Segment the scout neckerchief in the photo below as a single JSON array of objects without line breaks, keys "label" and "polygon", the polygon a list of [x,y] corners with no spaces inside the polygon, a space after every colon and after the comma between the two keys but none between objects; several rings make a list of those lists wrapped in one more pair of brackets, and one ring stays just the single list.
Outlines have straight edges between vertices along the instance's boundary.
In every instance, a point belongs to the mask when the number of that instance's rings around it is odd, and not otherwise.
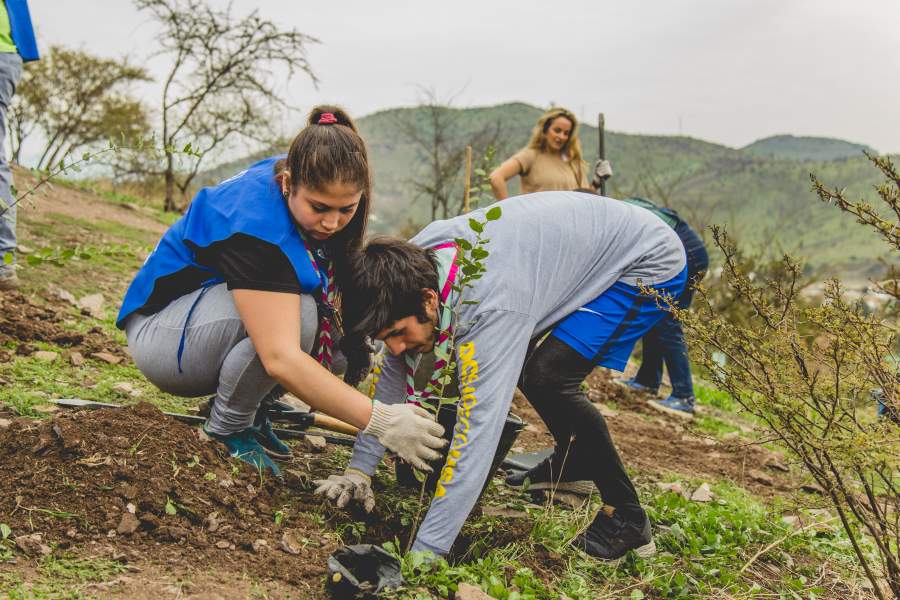
[{"label": "scout neckerchief", "polygon": [[426,386],[418,395],[415,390],[414,379],[417,361],[410,353],[405,353],[405,359],[407,367],[406,380],[407,401],[418,404],[420,400],[429,398],[435,393],[443,370],[450,356],[450,339],[452,331],[452,311],[450,299],[458,267],[455,261],[458,249],[454,243],[445,243],[434,248],[437,264],[438,280],[440,292],[439,299],[439,329],[438,338],[435,344],[436,359],[433,372]]},{"label": "scout neckerchief", "polygon": [[303,238],[303,242],[310,260],[317,275],[322,283],[321,288],[321,301],[326,311],[319,320],[319,333],[314,346],[312,355],[319,363],[330,371],[332,363],[332,348],[333,344],[331,319],[336,315],[334,306],[337,289],[335,283],[333,267],[333,261],[329,260],[327,270],[324,277],[313,253],[307,241]]}]

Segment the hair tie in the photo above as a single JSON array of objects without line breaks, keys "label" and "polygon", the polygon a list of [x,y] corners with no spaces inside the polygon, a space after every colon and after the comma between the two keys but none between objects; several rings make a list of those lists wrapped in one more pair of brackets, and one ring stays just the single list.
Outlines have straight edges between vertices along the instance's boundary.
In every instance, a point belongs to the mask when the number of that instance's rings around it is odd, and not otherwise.
[{"label": "hair tie", "polygon": [[326,112],[321,114],[317,123],[321,125],[330,124],[334,124],[338,122],[338,121],[334,114],[330,112]]}]

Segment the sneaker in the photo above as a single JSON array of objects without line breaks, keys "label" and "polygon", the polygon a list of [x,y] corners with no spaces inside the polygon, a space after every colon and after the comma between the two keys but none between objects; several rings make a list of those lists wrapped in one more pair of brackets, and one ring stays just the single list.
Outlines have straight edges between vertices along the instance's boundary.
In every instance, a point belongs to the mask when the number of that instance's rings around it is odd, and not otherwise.
[{"label": "sneaker", "polygon": [[671,395],[664,400],[652,400],[648,401],[649,405],[659,411],[681,418],[689,419],[693,417],[694,413],[694,408],[695,398],[692,396],[685,398],[679,398]]},{"label": "sneaker", "polygon": [[652,537],[650,521],[642,511],[642,520],[625,520],[613,507],[603,506],[589,527],[572,541],[572,546],[590,556],[602,560],[619,562],[631,549],[640,557],[647,558],[656,554],[656,547]]},{"label": "sneaker", "polygon": [[20,285],[20,280],[15,272],[9,272],[8,274],[6,273],[0,274],[0,291],[8,291],[17,289]]},{"label": "sneaker", "polygon": [[633,378],[616,378],[612,380],[618,384],[623,386],[636,392],[652,394],[658,394],[658,388],[653,388],[639,383]]},{"label": "sneaker", "polygon": [[278,438],[273,428],[273,424],[265,409],[262,406],[257,412],[254,424],[251,428],[258,442],[269,456],[278,460],[289,460],[293,457],[292,450],[288,445]]},{"label": "sneaker", "polygon": [[223,443],[228,449],[230,455],[250,464],[259,470],[270,469],[273,474],[280,477],[281,473],[279,468],[266,453],[265,448],[257,441],[253,427],[228,435],[222,435],[210,432],[204,423],[203,430],[206,435]]},{"label": "sneaker", "polygon": [[507,476],[505,483],[510,487],[532,491],[548,490],[553,491],[563,491],[581,495],[589,495],[595,491],[594,482],[588,479],[590,475],[585,469],[578,466],[573,452],[569,452],[567,457],[558,456],[555,452],[531,469],[526,471],[516,471]]}]

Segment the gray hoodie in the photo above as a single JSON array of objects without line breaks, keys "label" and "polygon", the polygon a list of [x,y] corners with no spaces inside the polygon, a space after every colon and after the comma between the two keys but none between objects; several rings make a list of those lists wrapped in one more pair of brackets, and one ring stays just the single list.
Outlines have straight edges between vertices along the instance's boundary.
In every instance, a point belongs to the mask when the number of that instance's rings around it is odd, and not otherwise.
[{"label": "gray hoodie", "polygon": [[[455,347],[460,377],[460,405],[453,440],[431,506],[418,532],[413,548],[446,555],[475,503],[486,478],[509,408],[530,340],[603,293],[614,283],[660,285],[682,272],[686,263],[683,245],[670,227],[650,211],[608,198],[576,192],[540,192],[503,200],[501,218],[484,226],[490,255],[485,261],[486,273],[464,292],[462,300],[476,300],[476,304],[457,305]],[[481,220],[488,207],[471,214],[432,223],[410,241],[421,247],[433,247],[460,237],[475,241],[467,221],[473,216]],[[384,403],[404,402],[406,365],[403,357],[387,356],[374,398]],[[349,465],[372,475],[385,450],[372,436],[360,434]]]}]

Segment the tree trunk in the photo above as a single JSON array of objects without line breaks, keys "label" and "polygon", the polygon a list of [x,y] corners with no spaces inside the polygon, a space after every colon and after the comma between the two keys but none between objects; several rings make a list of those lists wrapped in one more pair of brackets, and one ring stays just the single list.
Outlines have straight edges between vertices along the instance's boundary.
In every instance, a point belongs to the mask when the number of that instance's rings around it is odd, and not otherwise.
[{"label": "tree trunk", "polygon": [[166,152],[165,184],[165,189],[164,212],[174,212],[178,209],[175,204],[175,186],[174,163],[174,158],[171,152]]}]

